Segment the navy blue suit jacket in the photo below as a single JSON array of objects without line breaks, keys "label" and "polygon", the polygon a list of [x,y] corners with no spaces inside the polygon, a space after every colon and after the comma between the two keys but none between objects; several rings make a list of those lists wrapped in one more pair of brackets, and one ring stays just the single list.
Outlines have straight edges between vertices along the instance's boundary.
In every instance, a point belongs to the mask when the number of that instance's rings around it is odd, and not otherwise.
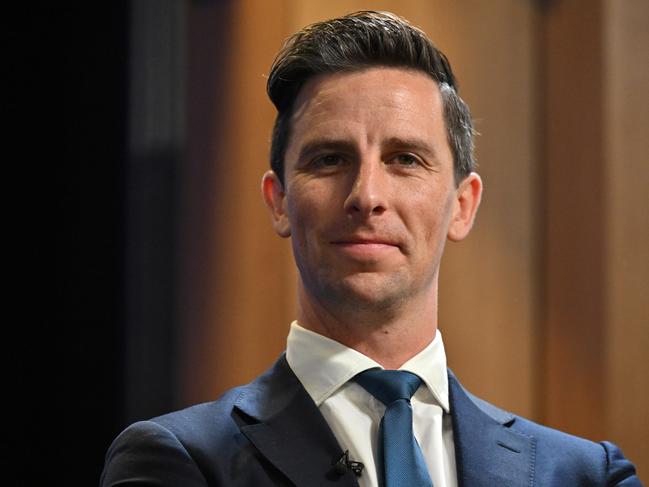
[{"label": "navy blue suit jacket", "polygon": [[[331,465],[342,455],[344,446],[339,445],[320,412],[282,356],[271,369],[251,383],[231,390],[218,400],[132,425],[116,438],[108,451],[101,481],[102,486],[289,486],[357,486],[356,478],[350,471],[339,473]],[[633,466],[612,443],[596,443],[541,426],[501,410],[469,394],[449,371],[449,388],[459,487],[602,486],[642,486]]]}]

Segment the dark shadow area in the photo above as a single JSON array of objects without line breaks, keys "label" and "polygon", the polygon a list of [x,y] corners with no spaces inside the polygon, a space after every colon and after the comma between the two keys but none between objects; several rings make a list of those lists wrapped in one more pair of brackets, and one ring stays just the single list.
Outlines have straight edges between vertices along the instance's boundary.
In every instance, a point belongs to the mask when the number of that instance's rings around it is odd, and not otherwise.
[{"label": "dark shadow area", "polygon": [[59,414],[52,420],[58,440],[56,448],[46,439],[44,445],[59,467],[57,474],[50,473],[47,484],[60,479],[62,485],[97,485],[108,439],[117,434],[124,422],[124,278],[126,129],[127,123],[128,1],[115,1],[98,8],[95,4],[59,10],[60,20],[54,23],[62,45],[49,62],[61,95],[57,112],[61,118],[62,148],[61,170],[57,179],[61,220],[57,224],[57,303],[60,311],[59,328],[61,332],[55,353],[52,399]]},{"label": "dark shadow area", "polygon": [[25,299],[8,328],[12,334],[5,373],[10,377],[10,393],[5,396],[7,428],[2,441],[3,485],[97,485],[108,441],[123,427],[124,417],[124,203],[126,148],[128,37],[128,2],[119,0],[99,6],[92,3],[55,6],[28,5],[6,17],[5,39],[11,50],[9,115],[18,135],[12,142],[10,161],[21,175],[5,180],[17,190],[14,202],[21,212],[13,235],[22,240],[16,261],[19,277],[14,286]]},{"label": "dark shadow area", "polygon": [[[140,4],[157,12],[157,17],[138,14],[146,35],[136,38],[145,64],[133,67],[132,4],[126,0],[117,0],[104,5],[84,3],[56,6],[25,6],[7,15],[8,29],[1,33],[12,54],[5,64],[8,74],[8,115],[12,129],[7,137],[5,185],[12,186],[10,236],[17,242],[18,252],[5,254],[17,273],[10,286],[26,299],[10,303],[17,311],[6,324],[3,345],[3,385],[9,385],[3,402],[7,427],[0,440],[0,461],[5,473],[2,486],[61,485],[98,485],[106,451],[113,438],[129,423],[176,409],[177,362],[175,340],[178,327],[177,308],[178,283],[177,266],[179,230],[180,185],[183,180],[193,189],[186,194],[185,215],[206,207],[211,200],[204,177],[213,170],[204,164],[212,152],[209,139],[187,156],[181,138],[166,133],[178,116],[185,117],[185,90],[203,89],[192,100],[188,116],[200,137],[209,137],[214,121],[202,118],[209,110],[202,105],[214,90],[211,84],[219,73],[212,63],[222,62],[222,52],[210,44],[201,51],[200,62],[206,65],[197,72],[195,60],[183,66],[185,34],[191,37],[196,47],[223,37],[183,31],[183,18],[153,2]],[[202,33],[214,31],[214,13],[226,12],[229,2],[195,2],[190,11],[193,21],[200,23]],[[133,88],[137,81],[137,89],[155,107],[168,102],[173,109],[162,123],[155,112],[144,110],[134,117]],[[133,127],[144,120],[143,133],[154,126],[156,143],[133,150]],[[162,70],[163,76],[150,76],[152,67]],[[150,46],[158,50],[148,56]]]}]

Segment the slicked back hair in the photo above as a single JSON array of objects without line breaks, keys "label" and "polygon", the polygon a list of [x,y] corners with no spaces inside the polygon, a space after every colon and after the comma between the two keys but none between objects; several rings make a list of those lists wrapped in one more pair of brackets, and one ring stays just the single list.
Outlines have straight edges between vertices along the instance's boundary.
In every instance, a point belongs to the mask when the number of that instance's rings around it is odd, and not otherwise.
[{"label": "slicked back hair", "polygon": [[456,185],[475,169],[473,136],[474,132],[469,108],[459,96],[456,81],[446,56],[433,45],[424,32],[410,24],[404,19],[389,12],[359,11],[342,17],[311,24],[289,38],[273,62],[267,84],[267,93],[278,111],[273,130],[270,157],[271,167],[283,184],[285,179],[284,160],[291,132],[291,120],[294,102],[304,84],[311,78],[320,74],[357,71],[380,66],[401,68],[423,72],[437,82],[441,94],[448,140],[454,159],[454,173]]}]

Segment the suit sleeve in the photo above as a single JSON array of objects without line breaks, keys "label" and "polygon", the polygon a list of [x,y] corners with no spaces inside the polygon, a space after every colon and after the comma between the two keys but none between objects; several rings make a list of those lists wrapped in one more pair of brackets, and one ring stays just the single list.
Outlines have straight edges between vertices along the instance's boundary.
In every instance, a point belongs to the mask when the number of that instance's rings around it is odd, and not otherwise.
[{"label": "suit sleeve", "polygon": [[607,464],[607,486],[628,487],[644,487],[638,476],[637,478],[635,467],[629,460],[625,458],[621,450],[615,445],[609,442],[602,442],[601,444],[606,452]]},{"label": "suit sleeve", "polygon": [[105,464],[100,483],[101,487],[124,486],[136,486],[140,487],[151,486],[159,487],[168,486],[206,487],[207,482],[196,464],[188,452],[174,434],[159,424],[149,421],[144,421],[132,425],[122,432],[114,441],[107,452]]}]

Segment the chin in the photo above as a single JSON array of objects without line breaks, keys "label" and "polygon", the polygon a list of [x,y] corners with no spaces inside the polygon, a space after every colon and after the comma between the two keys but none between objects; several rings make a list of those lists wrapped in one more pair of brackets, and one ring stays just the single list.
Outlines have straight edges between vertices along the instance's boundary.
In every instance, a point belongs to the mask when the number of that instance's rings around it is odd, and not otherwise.
[{"label": "chin", "polygon": [[345,307],[351,311],[374,310],[385,311],[398,308],[408,294],[407,285],[395,276],[385,276],[374,273],[360,273],[336,279],[327,279],[327,282],[320,282],[320,289],[325,290],[326,301],[334,302],[337,307]]}]

